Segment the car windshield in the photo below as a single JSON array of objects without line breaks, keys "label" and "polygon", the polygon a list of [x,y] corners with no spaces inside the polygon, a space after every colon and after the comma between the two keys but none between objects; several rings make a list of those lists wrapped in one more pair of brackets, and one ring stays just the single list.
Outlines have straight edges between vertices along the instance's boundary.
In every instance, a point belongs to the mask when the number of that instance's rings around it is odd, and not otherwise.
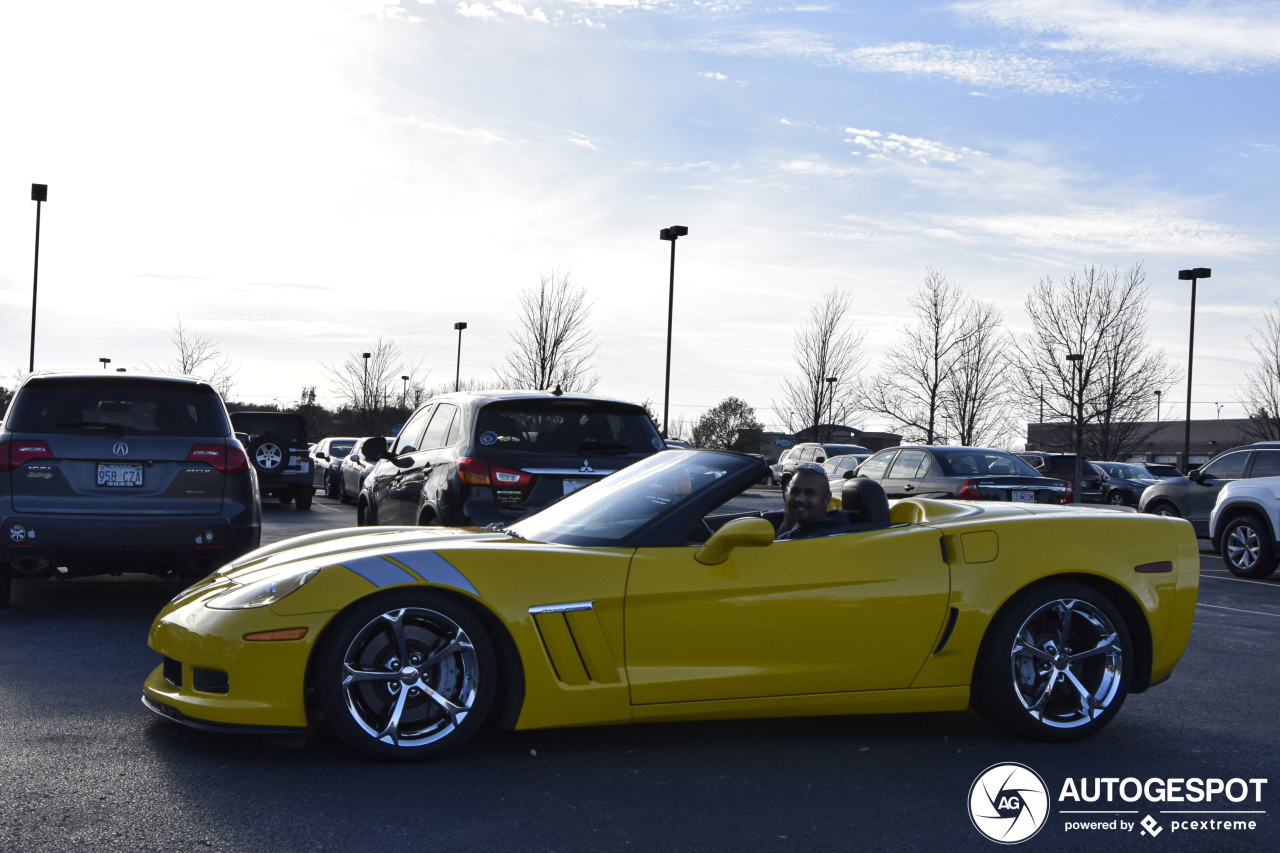
[{"label": "car windshield", "polygon": [[1178,478],[1183,476],[1182,472],[1173,466],[1163,465],[1155,465],[1153,464],[1146,467],[1150,472],[1160,478]]},{"label": "car windshield", "polygon": [[187,382],[141,379],[114,379],[103,381],[46,378],[32,380],[17,393],[7,422],[7,429],[21,433],[144,435],[191,437],[227,436],[230,431],[222,401],[211,387]]},{"label": "car windshield", "polygon": [[966,450],[934,450],[934,454],[941,462],[942,468],[947,476],[973,476],[1012,475],[1028,477],[1038,477],[1043,476],[1025,462],[1012,454],[996,450]]},{"label": "car windshield", "polygon": [[524,539],[561,544],[604,547],[621,545],[647,525],[678,507],[725,476],[759,465],[757,460],[735,455],[703,451],[670,451],[651,456],[572,494],[507,528],[510,533]]},{"label": "car windshield", "polygon": [[1106,474],[1113,478],[1152,481],[1159,479],[1145,469],[1135,465],[1115,463],[1103,463],[1098,466],[1102,468]]},{"label": "car windshield", "polygon": [[350,453],[355,443],[354,439],[340,440],[336,440],[331,442],[329,446],[329,452],[332,457],[337,458],[343,458]]},{"label": "car windshield", "polygon": [[601,454],[651,453],[666,446],[642,408],[632,405],[602,401],[569,399],[565,400],[517,400],[492,403],[480,410],[474,436],[480,446],[503,450],[574,455],[585,453]]}]

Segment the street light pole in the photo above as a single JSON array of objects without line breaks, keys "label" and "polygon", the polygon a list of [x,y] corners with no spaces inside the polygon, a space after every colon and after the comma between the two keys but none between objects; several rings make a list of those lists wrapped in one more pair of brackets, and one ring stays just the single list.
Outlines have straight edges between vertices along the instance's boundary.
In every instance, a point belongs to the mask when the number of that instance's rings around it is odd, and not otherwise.
[{"label": "street light pole", "polygon": [[1157,410],[1157,422],[1161,421],[1160,409],[1162,390],[1157,389],[1153,392],[1156,398]]},{"label": "street light pole", "polygon": [[827,423],[827,429],[825,433],[826,440],[831,441],[831,432],[830,428],[833,424],[834,418],[834,401],[836,385],[839,377],[826,377],[825,381],[828,384],[829,390],[828,414],[826,419]]},{"label": "street light pole", "polygon": [[42,205],[47,199],[47,185],[33,183],[31,189],[31,199],[37,202],[37,210],[35,236],[35,246],[33,276],[33,290],[30,344],[29,372],[34,372],[34,352],[36,325],[39,250],[41,215]]},{"label": "street light pole", "polygon": [[1075,375],[1073,379],[1073,395],[1072,404],[1076,411],[1074,428],[1075,434],[1075,453],[1074,486],[1073,503],[1082,503],[1083,491],[1082,483],[1083,467],[1083,396],[1085,384],[1083,374],[1083,354],[1071,353],[1066,356],[1067,361],[1074,363]]},{"label": "street light pole", "polygon": [[1191,300],[1186,408],[1186,419],[1184,437],[1184,470],[1190,472],[1190,461],[1189,457],[1190,447],[1193,360],[1194,342],[1195,310],[1197,286],[1198,278],[1211,278],[1211,268],[1195,268],[1187,270],[1181,270],[1178,274],[1179,280],[1191,280]]},{"label": "street light pole", "polygon": [[676,241],[679,237],[688,235],[688,228],[684,226],[672,226],[660,230],[660,239],[671,243],[670,264],[668,321],[666,352],[666,363],[664,388],[663,427],[662,436],[665,440],[668,436],[669,399],[674,295],[674,272]]},{"label": "street light pole", "polygon": [[403,388],[402,393],[402,408],[407,408],[407,383],[410,377],[407,375],[402,375]]},{"label": "street light pole", "polygon": [[363,389],[364,405],[366,409],[370,409],[370,391],[368,383],[368,362],[371,356],[370,352],[363,352],[362,356],[364,360],[364,370]]},{"label": "street light pole", "polygon": [[455,392],[460,391],[460,357],[462,338],[462,331],[466,329],[468,324],[465,322],[455,322],[454,329],[458,331],[458,337],[457,356],[455,376]]}]

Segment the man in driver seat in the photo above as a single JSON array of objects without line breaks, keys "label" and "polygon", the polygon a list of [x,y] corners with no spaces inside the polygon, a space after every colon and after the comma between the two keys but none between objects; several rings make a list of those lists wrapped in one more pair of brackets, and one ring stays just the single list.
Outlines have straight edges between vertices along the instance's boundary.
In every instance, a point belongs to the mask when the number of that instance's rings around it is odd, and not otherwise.
[{"label": "man in driver seat", "polygon": [[843,533],[851,521],[842,510],[826,511],[832,495],[826,473],[821,468],[807,467],[798,467],[790,483],[784,516],[776,536],[777,541],[823,537]]}]

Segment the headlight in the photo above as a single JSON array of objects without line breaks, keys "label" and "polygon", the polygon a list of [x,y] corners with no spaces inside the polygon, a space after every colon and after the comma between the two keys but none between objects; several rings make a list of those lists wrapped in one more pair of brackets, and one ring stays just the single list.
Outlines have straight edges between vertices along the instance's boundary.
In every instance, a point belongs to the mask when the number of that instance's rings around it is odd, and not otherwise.
[{"label": "headlight", "polygon": [[232,610],[255,608],[275,603],[294,592],[318,574],[320,568],[313,568],[303,571],[269,578],[239,586],[207,602],[206,606],[213,609]]}]

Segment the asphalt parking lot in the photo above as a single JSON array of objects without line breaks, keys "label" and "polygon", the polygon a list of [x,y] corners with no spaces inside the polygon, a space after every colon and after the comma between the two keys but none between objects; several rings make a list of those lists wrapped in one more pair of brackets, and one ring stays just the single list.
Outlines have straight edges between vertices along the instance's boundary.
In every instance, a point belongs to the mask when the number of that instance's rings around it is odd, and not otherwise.
[{"label": "asphalt parking lot", "polygon": [[[666,724],[513,733],[488,730],[461,756],[435,764],[401,766],[367,763],[330,739],[314,739],[303,748],[263,738],[219,736],[180,728],[149,715],[139,702],[142,681],[158,659],[144,644],[152,615],[179,589],[175,584],[133,577],[14,583],[12,608],[0,612],[0,850],[126,850],[316,851],[323,850],[743,851],[994,849],[972,826],[965,805],[974,777],[993,763],[1015,761],[1036,769],[1055,796],[1066,777],[1268,778],[1280,756],[1271,716],[1280,704],[1274,649],[1280,641],[1280,580],[1244,581],[1231,577],[1216,557],[1204,555],[1200,606],[1190,647],[1170,682],[1128,700],[1117,720],[1088,742],[1047,746],[1012,740],[971,713]],[[1266,785],[1256,830],[1211,833],[1065,832],[1058,808],[1026,849],[1280,850],[1279,777]],[[353,509],[319,497],[310,513],[270,504],[264,507],[264,541],[354,523]]]}]

